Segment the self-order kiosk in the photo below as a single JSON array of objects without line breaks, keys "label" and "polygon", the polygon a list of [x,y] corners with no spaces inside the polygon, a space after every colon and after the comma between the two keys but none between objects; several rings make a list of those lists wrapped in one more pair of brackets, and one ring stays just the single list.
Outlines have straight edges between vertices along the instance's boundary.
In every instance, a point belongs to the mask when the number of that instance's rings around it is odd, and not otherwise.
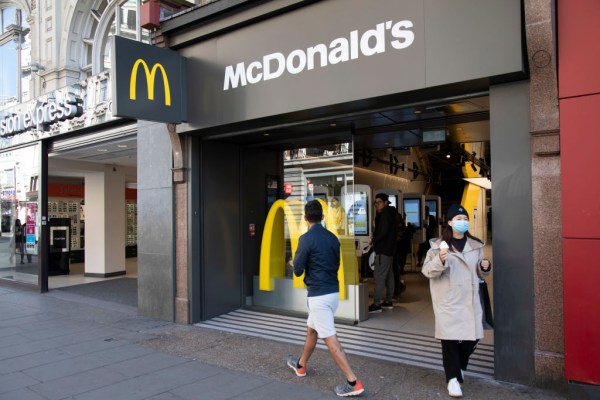
[{"label": "self-order kiosk", "polygon": [[343,206],[347,213],[348,227],[349,234],[355,236],[355,246],[357,255],[361,255],[364,248],[368,246],[372,230],[373,213],[372,200],[372,193],[371,188],[367,185],[356,185],[347,188],[354,191],[349,191],[343,192]]}]

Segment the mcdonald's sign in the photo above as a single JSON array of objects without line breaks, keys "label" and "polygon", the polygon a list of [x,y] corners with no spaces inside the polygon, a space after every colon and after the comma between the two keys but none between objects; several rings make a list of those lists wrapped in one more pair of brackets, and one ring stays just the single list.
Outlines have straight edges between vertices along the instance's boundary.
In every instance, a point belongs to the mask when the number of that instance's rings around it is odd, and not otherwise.
[{"label": "mcdonald's sign", "polygon": [[112,51],[113,115],[121,117],[171,123],[178,123],[186,121],[187,95],[185,88],[186,72],[185,58],[171,50],[165,49],[117,36],[112,36]]}]

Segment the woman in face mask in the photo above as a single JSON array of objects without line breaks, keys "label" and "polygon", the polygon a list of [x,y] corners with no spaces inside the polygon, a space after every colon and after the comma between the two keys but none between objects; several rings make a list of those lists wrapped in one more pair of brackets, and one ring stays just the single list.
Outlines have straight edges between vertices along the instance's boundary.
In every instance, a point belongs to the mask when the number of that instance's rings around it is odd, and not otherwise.
[{"label": "woman in face mask", "polygon": [[421,272],[430,279],[430,288],[435,317],[435,337],[441,340],[442,346],[443,364],[446,377],[448,392],[451,397],[462,397],[463,374],[467,367],[469,359],[479,340],[484,337],[483,330],[483,316],[479,293],[479,282],[491,269],[491,262],[483,257],[484,243],[469,233],[469,215],[465,208],[459,205],[453,205],[448,209],[447,222],[441,238],[430,239],[431,248],[428,252]]}]

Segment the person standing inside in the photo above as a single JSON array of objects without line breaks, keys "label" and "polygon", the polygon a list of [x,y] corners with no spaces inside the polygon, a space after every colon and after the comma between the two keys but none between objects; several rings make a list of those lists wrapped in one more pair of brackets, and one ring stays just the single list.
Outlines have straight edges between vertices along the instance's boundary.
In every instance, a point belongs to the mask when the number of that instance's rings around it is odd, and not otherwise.
[{"label": "person standing inside", "polygon": [[[26,237],[26,226],[21,224],[20,219],[15,219],[15,234],[14,232],[15,237],[16,249],[20,255],[20,264],[24,264],[25,249]],[[30,264],[32,258],[31,254],[27,254],[27,259]]]},{"label": "person standing inside", "polygon": [[430,279],[430,289],[435,318],[435,337],[441,341],[442,347],[443,364],[446,377],[448,393],[452,397],[462,397],[463,372],[467,369],[469,358],[475,349],[479,339],[483,338],[483,316],[479,292],[479,279],[488,274],[491,269],[491,262],[483,257],[484,242],[469,233],[469,215],[465,208],[455,204],[450,207],[447,214],[447,224],[444,228],[441,239],[431,239],[431,247],[426,256],[422,271],[423,275]]},{"label": "person standing inside", "polygon": [[[378,193],[375,197],[375,206],[376,212],[374,233],[372,239],[375,255],[375,264],[374,273],[375,284],[374,293],[374,301],[369,307],[369,313],[378,313],[385,309],[393,309],[394,283],[394,277],[392,265],[394,258],[397,236],[397,224],[396,217],[397,211],[395,207],[389,205],[388,195],[384,193]],[[384,297],[384,289],[385,291],[385,300]]]},{"label": "person standing inside", "polygon": [[338,235],[345,235],[345,229],[344,225],[345,219],[345,213],[339,202],[338,198],[334,197],[331,200],[328,216],[329,216],[327,223],[328,227],[332,227]]},{"label": "person standing inside", "polygon": [[425,255],[430,248],[430,240],[437,236],[437,218],[430,214],[430,210],[428,206],[425,206],[425,228],[426,238],[424,242],[420,244],[418,252],[418,260],[417,265],[421,265],[421,263]]},{"label": "person standing inside", "polygon": [[396,215],[397,236],[396,243],[396,248],[393,263],[394,289],[394,298],[399,299],[402,292],[406,291],[406,286],[400,276],[403,275],[407,257],[410,252],[412,233],[411,231],[412,225],[406,224],[402,214],[398,213]]},{"label": "person standing inside", "polygon": [[309,226],[308,231],[299,238],[298,246],[294,258],[294,274],[299,277],[304,273],[304,282],[308,290],[307,297],[308,316],[307,323],[307,333],[302,353],[300,357],[289,355],[287,359],[287,364],[298,376],[303,377],[307,374],[307,365],[320,337],[324,341],[332,357],[345,376],[346,382],[334,388],[336,394],[343,397],[356,396],[364,392],[364,388],[362,383],[351,369],[344,350],[337,337],[334,321],[334,315],[339,303],[339,289],[338,272],[340,264],[340,244],[336,236],[321,225],[323,217],[323,211],[319,201],[313,200],[306,204],[304,210],[304,218]]}]

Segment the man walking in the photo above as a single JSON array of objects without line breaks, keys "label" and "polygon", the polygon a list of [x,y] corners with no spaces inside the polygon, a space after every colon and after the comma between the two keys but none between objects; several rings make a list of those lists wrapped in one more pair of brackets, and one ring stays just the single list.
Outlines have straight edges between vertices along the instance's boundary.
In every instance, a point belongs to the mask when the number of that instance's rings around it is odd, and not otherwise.
[{"label": "man walking", "polygon": [[[376,213],[374,233],[372,239],[375,255],[375,261],[374,276],[375,280],[374,297],[374,301],[369,307],[369,313],[378,313],[382,311],[382,308],[389,309],[393,309],[394,282],[394,278],[392,266],[396,243],[397,235],[397,228],[396,217],[397,211],[395,207],[389,206],[388,195],[384,193],[378,193],[375,197],[375,205]],[[382,303],[384,288],[386,292],[385,299]]]},{"label": "man walking", "polygon": [[334,323],[334,314],[338,306],[339,298],[339,290],[338,271],[340,263],[340,244],[336,236],[324,228],[321,224],[323,217],[322,207],[316,199],[305,204],[305,214],[304,218],[309,224],[308,232],[300,237],[294,260],[294,274],[299,277],[304,273],[304,281],[308,290],[307,304],[308,308],[307,333],[301,358],[292,355],[288,356],[287,365],[300,377],[305,377],[307,364],[316,346],[318,338],[323,339],[332,357],[345,376],[346,382],[334,388],[336,394],[343,397],[360,395],[364,390],[361,381],[357,379],[348,362],[342,346],[338,340]]}]

